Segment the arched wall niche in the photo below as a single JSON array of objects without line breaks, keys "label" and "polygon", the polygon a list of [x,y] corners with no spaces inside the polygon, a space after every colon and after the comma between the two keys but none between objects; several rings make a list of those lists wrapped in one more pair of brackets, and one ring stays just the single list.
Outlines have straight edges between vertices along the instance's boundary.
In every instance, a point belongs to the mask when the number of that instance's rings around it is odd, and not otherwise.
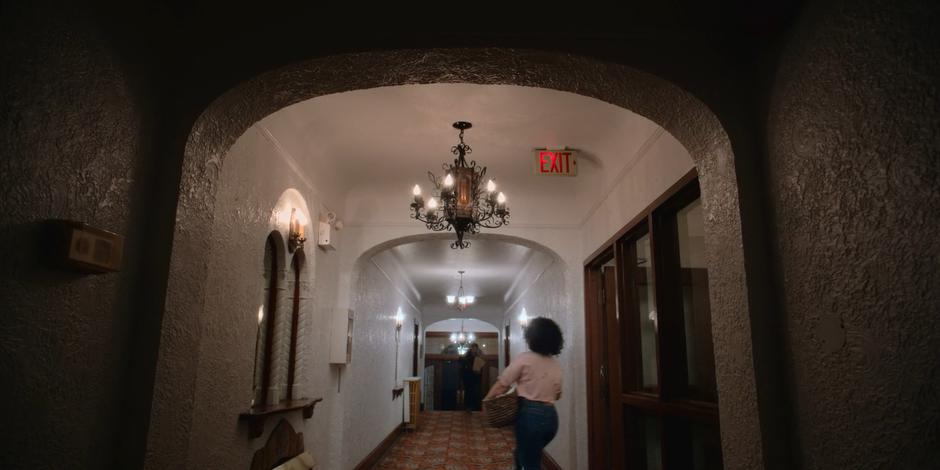
[{"label": "arched wall niche", "polygon": [[240,85],[216,100],[198,119],[185,147],[159,357],[157,365],[146,466],[150,468],[173,468],[185,461],[189,444],[197,361],[188,360],[198,351],[206,265],[205,234],[212,232],[214,207],[224,157],[231,146],[253,123],[286,106],[322,95],[358,89],[409,84],[450,83],[499,84],[539,87],[576,93],[624,107],[660,125],[686,147],[695,162],[700,178],[705,216],[706,246],[714,317],[713,322],[724,457],[727,468],[764,468],[761,413],[755,370],[751,313],[760,307],[748,305],[748,279],[745,272],[739,191],[731,142],[717,117],[699,100],[664,79],[621,65],[561,53],[505,49],[439,49],[372,52],[324,57],[272,71]]}]

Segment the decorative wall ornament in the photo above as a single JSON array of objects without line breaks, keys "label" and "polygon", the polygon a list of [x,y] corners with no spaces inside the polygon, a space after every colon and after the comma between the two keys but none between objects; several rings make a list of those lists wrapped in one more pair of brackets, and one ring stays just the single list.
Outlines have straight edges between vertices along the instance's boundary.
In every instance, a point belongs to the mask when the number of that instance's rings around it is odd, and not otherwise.
[{"label": "decorative wall ornament", "polygon": [[439,178],[429,171],[428,176],[433,186],[433,194],[427,201],[423,200],[421,186],[415,185],[413,189],[414,200],[411,205],[412,213],[411,217],[425,223],[428,229],[435,231],[454,231],[458,239],[450,245],[454,249],[463,249],[470,246],[470,242],[464,240],[465,234],[476,234],[483,228],[497,228],[508,223],[509,214],[504,193],[496,191],[496,183],[491,178],[484,186],[483,181],[486,174],[486,167],[479,166],[475,160],[467,162],[466,155],[473,151],[463,140],[464,131],[472,127],[472,123],[460,121],[454,123],[453,127],[459,130],[459,143],[452,148],[452,154],[457,155],[452,164],[444,163],[442,167],[445,173],[444,178]]}]

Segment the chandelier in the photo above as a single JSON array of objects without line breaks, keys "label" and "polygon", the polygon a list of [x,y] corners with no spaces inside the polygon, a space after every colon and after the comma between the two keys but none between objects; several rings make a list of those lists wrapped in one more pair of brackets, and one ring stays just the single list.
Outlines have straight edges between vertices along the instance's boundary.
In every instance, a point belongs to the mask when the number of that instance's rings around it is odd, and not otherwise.
[{"label": "chandelier", "polygon": [[462,356],[466,354],[469,350],[471,345],[476,339],[474,333],[465,333],[463,320],[461,320],[461,327],[460,332],[452,332],[450,336],[450,340],[452,344],[456,345],[458,354]]},{"label": "chandelier", "polygon": [[425,223],[428,229],[435,231],[454,231],[458,239],[450,245],[454,249],[463,249],[470,246],[470,242],[464,240],[465,234],[476,234],[483,228],[497,228],[508,223],[509,211],[506,205],[506,197],[502,192],[496,193],[496,183],[490,178],[484,187],[482,183],[486,172],[486,167],[478,166],[475,161],[467,162],[466,157],[472,150],[463,140],[464,131],[472,127],[472,123],[460,121],[454,123],[453,127],[459,130],[459,143],[451,148],[452,153],[457,156],[451,164],[443,163],[444,178],[439,178],[429,171],[428,176],[433,186],[433,193],[427,201],[423,199],[420,185],[414,185],[411,217]]},{"label": "chandelier", "polygon": [[475,297],[465,295],[462,283],[462,279],[465,272],[464,270],[459,270],[460,280],[459,287],[456,295],[447,295],[446,298],[447,304],[452,306],[459,311],[463,311],[475,302]]}]

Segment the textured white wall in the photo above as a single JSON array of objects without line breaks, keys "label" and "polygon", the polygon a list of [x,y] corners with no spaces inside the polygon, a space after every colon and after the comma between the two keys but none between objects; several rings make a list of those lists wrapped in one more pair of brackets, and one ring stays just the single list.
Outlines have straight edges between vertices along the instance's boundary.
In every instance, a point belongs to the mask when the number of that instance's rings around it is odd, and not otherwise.
[{"label": "textured white wall", "polygon": [[[263,445],[280,416],[268,420],[263,437],[249,440],[246,427],[237,420],[238,414],[248,409],[251,403],[258,306],[265,304],[264,247],[268,234],[276,229],[286,241],[286,216],[291,206],[303,209],[311,222],[320,219],[328,208],[341,207],[344,195],[325,189],[317,183],[324,177],[306,172],[256,125],[239,139],[225,158],[214,220],[218,231],[211,247],[206,306],[199,322],[203,331],[199,354],[194,417],[187,465],[192,468],[238,468],[247,465],[254,451]],[[301,280],[301,315],[298,332],[297,392],[300,396],[324,398],[310,420],[302,420],[298,412],[283,416],[304,436],[306,448],[315,455],[322,468],[352,468],[401,421],[402,399],[391,401],[395,370],[394,316],[400,306],[406,317],[398,355],[399,378],[410,375],[412,346],[411,326],[418,314],[393,283],[371,263],[361,263],[366,269],[356,276],[352,269],[340,270],[343,253],[342,233],[333,233],[337,251],[318,250],[312,223],[307,228],[306,261]],[[328,363],[331,314],[336,309],[350,306],[355,310],[354,359],[341,373]],[[275,315],[282,339],[288,335],[293,279],[289,266],[290,258],[283,255],[279,262],[282,292]],[[354,276],[356,289],[339,294],[340,278],[347,281]]]},{"label": "textured white wall", "polygon": [[[341,442],[333,443],[342,449],[340,465],[332,468],[351,469],[366,456],[402,422],[403,395],[392,401],[392,389],[401,383],[401,379],[411,375],[413,336],[411,326],[420,314],[411,306],[389,278],[369,259],[363,259],[357,270],[351,306],[355,314],[352,359],[342,372],[341,387],[337,400],[343,409],[341,423],[343,431]],[[400,308],[405,317],[396,358],[395,314]],[[396,361],[398,376],[396,380],[395,373]]]},{"label": "textured white wall", "polygon": [[[216,232],[211,248],[206,305],[199,322],[203,330],[199,353],[193,429],[190,442],[188,463],[190,468],[238,468],[250,462],[253,451],[264,444],[268,434],[281,417],[268,420],[265,435],[258,439],[248,439],[246,427],[238,422],[238,413],[248,410],[252,396],[254,359],[258,306],[265,304],[264,253],[265,242],[271,230],[280,232],[282,240],[287,240],[285,210],[290,205],[306,212],[309,220],[317,220],[323,204],[337,204],[342,195],[327,195],[312,188],[309,177],[299,172],[257,127],[252,127],[233,145],[222,166],[222,177],[214,217]],[[326,462],[330,446],[326,423],[336,404],[329,397],[332,386],[328,364],[329,311],[336,303],[335,295],[337,254],[318,250],[308,228],[305,266],[302,272],[296,384],[300,396],[325,398],[309,421],[300,419],[299,412],[286,415],[297,431],[304,433],[307,448],[322,462]],[[275,315],[279,336],[274,342],[288,348],[293,276],[289,268],[290,259],[282,250],[278,263],[282,290]],[[273,379],[285,375],[287,370],[282,366]]]}]

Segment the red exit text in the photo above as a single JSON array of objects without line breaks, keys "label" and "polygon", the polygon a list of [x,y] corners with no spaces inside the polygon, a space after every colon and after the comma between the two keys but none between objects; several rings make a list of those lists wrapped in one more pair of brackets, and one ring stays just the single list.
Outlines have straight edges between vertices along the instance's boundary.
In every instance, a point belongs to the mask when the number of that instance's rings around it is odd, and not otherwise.
[{"label": "red exit text", "polygon": [[535,150],[536,162],[536,173],[544,175],[567,176],[577,176],[577,152],[573,150]]}]

